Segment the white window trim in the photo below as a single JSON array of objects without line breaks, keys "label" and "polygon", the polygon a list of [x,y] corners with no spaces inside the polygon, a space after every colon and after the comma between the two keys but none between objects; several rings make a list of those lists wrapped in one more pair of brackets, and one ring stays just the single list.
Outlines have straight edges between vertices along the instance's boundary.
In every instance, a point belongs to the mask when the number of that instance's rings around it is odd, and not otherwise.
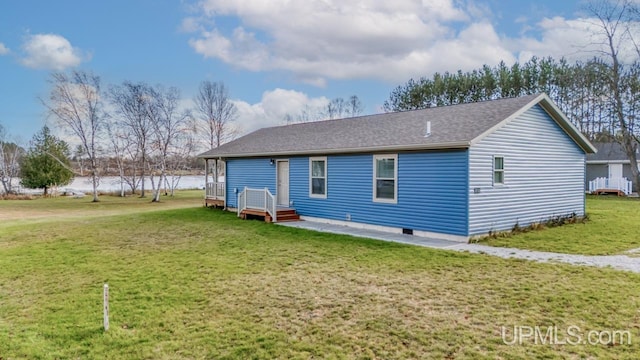
[{"label": "white window trim", "polygon": [[[309,160],[309,197],[314,198],[326,199],[328,191],[328,175],[327,170],[328,166],[327,157],[310,157]],[[324,161],[324,169],[325,193],[324,195],[318,194],[312,194],[312,169],[313,171],[312,165],[313,161]]]},{"label": "white window trim", "polygon": [[[373,200],[374,202],[385,203],[397,204],[398,196],[398,154],[374,154],[373,157],[372,188]],[[377,198],[376,174],[377,164],[377,159],[394,159],[394,199],[383,199]]]},{"label": "white window trim", "polygon": [[[491,174],[492,184],[494,186],[503,186],[505,183],[505,157],[502,155],[493,155],[492,160],[492,170]],[[502,162],[503,168],[501,169],[496,170],[495,165],[495,159],[497,158],[502,158]],[[500,183],[496,183],[495,180],[495,175],[496,171],[502,172],[502,182]]]}]

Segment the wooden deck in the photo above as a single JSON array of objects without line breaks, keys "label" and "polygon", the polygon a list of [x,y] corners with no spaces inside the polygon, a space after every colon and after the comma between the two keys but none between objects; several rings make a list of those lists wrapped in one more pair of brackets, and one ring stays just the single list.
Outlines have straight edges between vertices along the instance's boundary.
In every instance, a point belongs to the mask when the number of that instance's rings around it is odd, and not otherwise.
[{"label": "wooden deck", "polygon": [[617,177],[611,178],[599,177],[589,181],[588,186],[589,192],[596,195],[605,194],[616,194],[619,196],[627,196],[632,194],[633,190],[633,185],[631,181],[624,177]]},{"label": "wooden deck", "polygon": [[217,207],[224,207],[225,203],[224,199],[220,199],[210,198],[206,197],[204,201],[205,203],[205,207],[210,207],[208,206]]},{"label": "wooden deck", "polygon": [[596,195],[611,194],[615,194],[620,197],[625,196],[627,195],[624,192],[624,191],[617,189],[597,189],[593,191],[592,194]]},{"label": "wooden deck", "polygon": [[[301,217],[297,214],[295,209],[287,208],[277,208],[277,215],[276,222],[299,221]],[[255,217],[263,218],[265,222],[273,222],[272,217],[266,211],[250,209],[246,209],[241,211],[240,218],[245,219]]]}]

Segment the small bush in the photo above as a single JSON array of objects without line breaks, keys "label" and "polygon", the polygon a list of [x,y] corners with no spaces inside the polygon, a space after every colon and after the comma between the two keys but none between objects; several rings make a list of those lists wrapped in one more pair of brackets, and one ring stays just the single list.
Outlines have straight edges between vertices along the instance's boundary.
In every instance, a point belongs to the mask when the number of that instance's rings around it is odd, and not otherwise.
[{"label": "small bush", "polygon": [[552,217],[544,221],[535,222],[525,227],[520,226],[519,222],[515,223],[510,231],[500,231],[490,230],[486,235],[472,239],[469,241],[474,243],[481,242],[488,239],[506,238],[517,234],[530,232],[531,231],[536,231],[569,224],[584,223],[589,222],[589,217],[587,213],[583,216],[578,216],[575,212],[568,215],[560,215]]}]

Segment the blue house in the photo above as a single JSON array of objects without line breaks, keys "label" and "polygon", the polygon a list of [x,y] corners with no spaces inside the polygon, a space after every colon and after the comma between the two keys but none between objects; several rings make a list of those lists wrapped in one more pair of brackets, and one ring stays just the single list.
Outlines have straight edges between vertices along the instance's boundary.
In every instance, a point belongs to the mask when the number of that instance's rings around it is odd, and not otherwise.
[{"label": "blue house", "polygon": [[280,221],[298,218],[361,227],[462,241],[493,231],[509,230],[516,224],[523,226],[553,217],[572,214],[583,215],[585,211],[585,155],[596,151],[592,145],[567,119],[545,93],[523,97],[368,116],[288,125],[261,129],[200,155],[207,162],[207,180],[206,203],[237,211],[239,216],[262,215],[269,221]]}]

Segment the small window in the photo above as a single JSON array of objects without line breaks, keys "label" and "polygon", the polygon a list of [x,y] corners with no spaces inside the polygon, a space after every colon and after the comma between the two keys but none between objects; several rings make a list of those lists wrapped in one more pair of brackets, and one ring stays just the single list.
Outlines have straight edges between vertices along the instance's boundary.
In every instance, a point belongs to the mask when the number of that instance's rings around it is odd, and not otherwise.
[{"label": "small window", "polygon": [[500,156],[494,156],[493,161],[493,183],[494,185],[499,184],[504,184],[504,157]]},{"label": "small window", "polygon": [[397,203],[397,155],[374,155],[374,180],[373,189],[374,193],[373,200],[379,202],[384,202]]},{"label": "small window", "polygon": [[310,197],[327,198],[327,161],[326,157],[315,157],[310,159]]}]

